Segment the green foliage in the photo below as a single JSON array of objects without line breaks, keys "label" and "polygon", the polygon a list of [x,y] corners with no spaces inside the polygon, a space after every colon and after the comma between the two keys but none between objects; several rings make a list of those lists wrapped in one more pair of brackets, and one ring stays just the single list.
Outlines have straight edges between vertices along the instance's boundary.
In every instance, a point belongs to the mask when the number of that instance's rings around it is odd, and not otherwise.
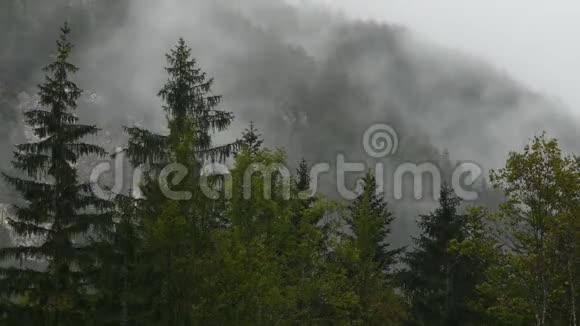
[{"label": "green foliage", "polygon": [[479,287],[485,302],[484,307],[488,313],[506,324],[527,324],[544,325],[577,324],[578,309],[576,289],[579,283],[578,274],[580,268],[578,252],[580,233],[578,214],[580,187],[580,176],[578,168],[577,159],[563,155],[556,140],[547,138],[543,135],[534,138],[532,144],[526,147],[522,153],[511,153],[505,168],[492,172],[491,178],[496,187],[504,191],[506,200],[497,214],[493,214],[489,218],[493,223],[487,232],[495,241],[500,249],[496,254],[496,263],[487,268],[487,281]]},{"label": "green foliage", "polygon": [[477,287],[477,294],[474,298],[475,307],[484,314],[490,323],[505,325],[576,325],[578,312],[577,301],[578,271],[580,267],[578,259],[579,230],[578,225],[578,197],[580,193],[580,177],[576,158],[563,155],[556,141],[543,135],[534,138],[532,144],[525,147],[522,153],[511,153],[505,168],[492,172],[491,178],[496,187],[504,191],[507,200],[493,213],[480,209],[473,209],[468,224],[470,228],[469,237],[463,241],[455,243],[453,249],[462,256],[479,261],[484,271],[484,279]]},{"label": "green foliage", "polygon": [[[26,203],[16,208],[16,217],[9,219],[9,224],[19,236],[37,238],[39,243],[0,249],[0,258],[5,259],[14,258],[22,262],[19,267],[1,268],[0,273],[0,288],[3,312],[9,315],[6,323],[12,323],[15,315],[32,324],[55,325],[78,325],[88,313],[92,295],[91,289],[94,284],[92,271],[99,249],[90,239],[90,231],[104,230],[111,226],[110,204],[91,195],[90,185],[79,183],[75,165],[81,156],[106,154],[102,148],[81,142],[84,137],[98,133],[96,126],[80,125],[74,111],[82,91],[70,78],[78,69],[68,59],[74,46],[69,42],[70,28],[65,23],[58,40],[56,60],[45,68],[45,82],[39,86],[40,108],[25,112],[26,122],[32,129],[37,141],[16,146],[13,166],[29,177],[25,178],[4,175],[7,182],[19,192]],[[46,267],[30,268],[32,258],[46,262]]]},{"label": "green foliage", "polygon": [[[223,145],[214,144],[214,134],[229,129],[234,114],[218,109],[221,98],[211,93],[213,80],[205,77],[182,38],[167,56],[168,79],[159,93],[169,132],[160,134],[138,127],[126,128],[129,138],[126,150],[132,165],[144,167],[140,199],[119,194],[112,203],[94,197],[88,184],[81,183],[75,166],[84,155],[104,156],[102,148],[81,141],[99,130],[94,126],[80,125],[74,112],[81,91],[70,77],[78,69],[68,61],[73,46],[68,41],[70,29],[64,25],[55,62],[46,67],[46,80],[40,87],[40,108],[24,114],[38,141],[16,146],[13,164],[21,176],[3,175],[24,199],[8,222],[17,235],[34,239],[32,243],[0,249],[0,325],[160,325],[533,325],[577,325],[580,251],[580,158],[563,155],[556,141],[538,137],[521,153],[511,153],[505,168],[492,172],[491,182],[504,191],[506,200],[496,213],[475,207],[463,215],[460,201],[448,186],[442,187],[438,209],[419,220],[420,235],[413,250],[400,257],[403,249],[391,247],[390,238],[394,218],[370,171],[365,178],[363,192],[351,203],[336,202],[310,192],[311,182],[308,163],[303,159],[294,175],[288,170],[285,150],[263,148],[264,140],[252,122],[239,141]],[[233,169],[225,177],[203,168],[206,163],[224,162],[233,157]],[[164,170],[169,164],[187,170],[187,176],[175,185]]]},{"label": "green foliage", "polygon": [[[222,307],[208,320],[216,320],[228,324],[273,324],[277,323],[292,324],[336,324],[350,319],[358,305],[358,297],[348,279],[348,271],[333,252],[339,251],[343,243],[331,241],[339,234],[332,226],[324,225],[324,217],[340,209],[337,204],[321,199],[306,200],[299,196],[301,188],[293,186],[298,183],[287,179],[278,169],[286,164],[285,154],[281,151],[244,147],[236,157],[235,168],[231,173],[233,190],[232,197],[228,202],[227,215],[230,227],[216,232],[215,239],[217,251],[211,260],[220,262],[220,268],[213,277],[221,286],[213,289],[217,302],[211,302],[210,307]],[[251,174],[251,167],[260,167]]]},{"label": "green foliage", "polygon": [[139,283],[139,259],[142,255],[144,230],[139,217],[140,213],[138,200],[120,195],[116,199],[116,205],[114,219],[115,223],[113,228],[101,233],[100,254],[100,261],[95,272],[98,276],[95,286],[96,296],[94,304],[95,309],[92,322],[96,325],[135,325],[143,318],[144,300],[135,290]]},{"label": "green foliage", "polygon": [[376,180],[373,174],[369,172],[364,180],[364,186],[362,194],[352,203],[349,210],[350,215],[347,221],[353,232],[355,245],[361,256],[361,263],[377,265],[370,268],[373,270],[377,267],[379,271],[389,272],[392,266],[395,262],[396,256],[401,250],[399,249],[389,250],[390,245],[386,240],[391,231],[391,225],[395,218],[388,209],[387,204],[383,198],[383,194],[377,192],[377,185]]},{"label": "green foliage", "polygon": [[[233,119],[233,114],[217,109],[221,96],[210,95],[213,82],[198,67],[183,39],[180,39],[177,46],[167,55],[169,79],[158,94],[165,104],[163,108],[167,118],[168,135],[161,135],[139,128],[127,128],[130,138],[127,152],[133,164],[148,164],[141,188],[146,200],[139,201],[140,219],[143,230],[143,242],[140,252],[138,274],[142,282],[136,286],[136,294],[150,299],[145,304],[142,323],[149,325],[187,325],[199,318],[194,307],[202,305],[205,299],[199,295],[203,290],[204,262],[213,251],[212,233],[219,223],[219,203],[205,195],[201,186],[203,164],[207,160],[222,162],[241,146],[240,142],[218,146],[212,144],[212,133],[226,130]],[[173,186],[169,175],[165,180],[160,172],[169,164],[178,164],[186,170],[187,176],[180,184]],[[168,198],[165,191],[170,190],[174,192],[181,192],[186,195],[182,198]],[[151,279],[158,280],[151,285]]]},{"label": "green foliage", "polygon": [[262,135],[258,133],[258,130],[254,127],[254,122],[250,122],[250,126],[244,130],[242,140],[243,145],[244,149],[248,151],[252,155],[256,154],[261,148],[263,144],[263,140],[261,138]]},{"label": "green foliage", "polygon": [[370,172],[365,176],[363,191],[359,196],[350,206],[346,221],[352,233],[349,245],[351,246],[356,258],[348,266],[348,273],[353,282],[354,287],[359,299],[359,305],[356,315],[358,319],[366,324],[390,324],[400,322],[403,315],[401,307],[403,302],[395,295],[391,286],[391,271],[398,255],[402,249],[390,249],[388,238],[394,217],[389,210],[382,194],[377,192],[378,187],[374,175]]},{"label": "green foliage", "polygon": [[422,216],[418,224],[422,232],[419,238],[415,239],[416,249],[406,254],[403,260],[409,268],[401,272],[400,277],[405,294],[410,300],[415,322],[420,325],[461,325],[476,322],[480,317],[473,310],[470,304],[476,286],[480,280],[480,262],[458,254],[458,243],[464,244],[467,251],[467,241],[478,232],[477,225],[471,225],[467,216],[460,214],[458,210],[461,202],[449,186],[444,185],[440,193],[439,206],[432,214]]}]

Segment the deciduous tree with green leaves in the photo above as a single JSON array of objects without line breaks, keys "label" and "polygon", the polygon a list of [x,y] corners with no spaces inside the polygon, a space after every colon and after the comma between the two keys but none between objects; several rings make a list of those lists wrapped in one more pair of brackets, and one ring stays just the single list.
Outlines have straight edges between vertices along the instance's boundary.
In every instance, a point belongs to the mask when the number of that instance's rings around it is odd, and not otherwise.
[{"label": "deciduous tree with green leaves", "polygon": [[491,179],[495,186],[503,191],[507,200],[502,204],[498,213],[491,216],[494,226],[489,233],[493,235],[500,248],[498,263],[491,266],[487,274],[488,280],[480,288],[484,297],[492,301],[487,307],[488,312],[504,322],[515,322],[540,326],[558,324],[577,325],[578,306],[576,289],[579,283],[578,274],[580,267],[578,258],[579,232],[578,197],[580,193],[580,181],[577,162],[573,157],[564,155],[555,139],[548,139],[544,134],[534,138],[531,145],[526,146],[521,153],[515,152],[511,153],[505,167],[496,171],[492,171]]},{"label": "deciduous tree with green leaves", "polygon": [[476,307],[484,314],[489,323],[504,325],[577,325],[578,308],[577,303],[578,272],[580,265],[578,260],[579,232],[578,197],[580,193],[580,181],[577,159],[563,154],[556,140],[547,138],[545,134],[535,138],[523,151],[511,153],[505,167],[497,171],[492,171],[491,178],[495,186],[503,191],[506,199],[497,212],[491,212],[478,208],[473,211],[469,220],[469,236],[464,241],[455,243],[454,249],[463,256],[467,256],[482,263],[485,279],[477,286]]}]

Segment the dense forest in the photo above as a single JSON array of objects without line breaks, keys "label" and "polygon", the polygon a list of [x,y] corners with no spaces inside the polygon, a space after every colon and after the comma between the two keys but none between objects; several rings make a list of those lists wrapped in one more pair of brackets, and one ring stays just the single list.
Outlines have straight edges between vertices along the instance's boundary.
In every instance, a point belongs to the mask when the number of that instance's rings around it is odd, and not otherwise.
[{"label": "dense forest", "polygon": [[[293,324],[322,325],[346,324],[383,325],[578,325],[580,273],[580,156],[563,152],[558,141],[543,133],[532,138],[526,148],[510,154],[503,168],[491,171],[489,181],[503,197],[495,208],[463,203],[450,185],[441,186],[438,207],[429,214],[417,216],[419,233],[410,246],[400,247],[392,239],[396,215],[379,189],[372,170],[362,180],[363,187],[355,200],[346,201],[307,192],[311,189],[310,163],[303,159],[289,181],[275,172],[272,179],[246,172],[257,166],[291,165],[285,150],[264,146],[269,134],[260,134],[259,125],[250,124],[235,142],[222,144],[215,136],[228,130],[236,117],[222,108],[221,97],[212,93],[213,81],[198,64],[191,49],[182,38],[166,53],[166,82],[157,93],[166,122],[166,131],[152,130],[137,124],[125,126],[127,142],[114,154],[89,140],[106,131],[80,122],[82,87],[75,78],[78,68],[72,61],[71,29],[67,23],[62,27],[53,61],[44,68],[45,79],[38,87],[38,104],[25,111],[24,118],[33,138],[14,147],[12,169],[2,175],[15,194],[14,213],[6,217],[10,227],[20,239],[0,250],[0,321],[2,325],[289,325]],[[138,187],[106,199],[95,194],[93,185],[82,176],[82,166],[123,153],[133,167],[144,167]],[[207,162],[227,163],[233,165],[228,177],[203,170]],[[184,166],[188,173],[179,183],[163,169],[170,164]],[[188,194],[178,199],[167,195],[167,187]],[[208,197],[207,186],[217,195]]]}]

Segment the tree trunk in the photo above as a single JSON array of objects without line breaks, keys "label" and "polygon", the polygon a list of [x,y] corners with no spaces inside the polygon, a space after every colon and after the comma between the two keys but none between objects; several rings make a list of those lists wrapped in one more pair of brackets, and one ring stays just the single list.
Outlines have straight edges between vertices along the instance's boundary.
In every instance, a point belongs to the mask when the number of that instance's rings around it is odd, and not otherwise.
[{"label": "tree trunk", "polygon": [[543,286],[542,305],[541,318],[541,322],[540,326],[545,326],[546,315],[547,311],[547,305],[548,297],[547,288],[545,282],[546,282],[544,277],[543,280]]}]

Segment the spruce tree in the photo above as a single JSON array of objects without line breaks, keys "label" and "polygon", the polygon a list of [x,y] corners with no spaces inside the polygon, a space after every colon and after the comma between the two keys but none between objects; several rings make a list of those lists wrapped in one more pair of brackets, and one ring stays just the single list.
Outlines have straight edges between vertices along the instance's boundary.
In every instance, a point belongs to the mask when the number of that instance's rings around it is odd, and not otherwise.
[{"label": "spruce tree", "polygon": [[[166,68],[169,78],[158,95],[163,101],[169,132],[166,136],[136,127],[125,128],[130,136],[127,152],[134,166],[145,164],[146,168],[141,188],[145,198],[141,205],[144,232],[143,265],[140,270],[144,282],[141,287],[142,295],[149,300],[143,322],[147,324],[188,325],[194,321],[194,306],[203,301],[201,285],[204,275],[203,259],[211,250],[211,231],[217,227],[224,206],[205,195],[201,187],[201,177],[203,165],[206,161],[223,162],[241,147],[240,141],[215,147],[212,141],[213,133],[226,130],[234,119],[233,113],[217,109],[222,97],[211,94],[213,79],[208,79],[198,66],[184,40],[180,39],[176,47],[166,56],[168,64]],[[180,184],[169,187],[170,181],[159,179],[159,172],[168,164],[178,163],[187,169],[187,177]],[[162,191],[162,187],[187,193],[187,198],[166,198]],[[155,280],[154,286],[146,281]]]},{"label": "spruce tree", "polygon": [[89,271],[95,264],[96,247],[86,239],[92,229],[110,225],[110,215],[106,212],[110,205],[92,195],[89,184],[80,184],[76,166],[80,157],[88,155],[106,155],[101,147],[81,142],[85,136],[97,134],[98,130],[95,126],[79,124],[74,112],[82,92],[70,77],[79,69],[68,60],[74,45],[69,40],[71,29],[65,24],[58,39],[56,60],[45,68],[46,75],[44,83],[39,86],[40,108],[25,112],[26,123],[31,127],[38,141],[15,146],[13,166],[27,175],[21,178],[4,174],[5,180],[20,193],[25,203],[16,208],[16,217],[9,220],[9,224],[19,236],[33,238],[40,243],[13,247],[0,250],[1,259],[15,258],[23,262],[33,259],[46,263],[46,268],[32,269],[23,264],[19,267],[1,268],[0,273],[0,291],[3,295],[2,304],[4,316],[21,324],[40,325],[84,325],[83,317],[87,312],[89,290],[94,279]]},{"label": "spruce tree", "polygon": [[219,146],[212,146],[212,133],[227,130],[235,116],[230,112],[217,109],[221,100],[221,96],[211,95],[211,89],[214,81],[198,68],[196,60],[192,58],[191,49],[186,45],[184,40],[180,39],[177,46],[166,56],[169,66],[165,68],[169,75],[169,79],[157,95],[166,103],[163,108],[167,118],[169,130],[169,135],[162,135],[137,127],[126,128],[130,138],[128,149],[128,154],[132,161],[137,164],[171,163],[194,160],[202,161],[208,159],[212,161],[223,161],[240,148],[241,142],[236,142]]},{"label": "spruce tree", "polygon": [[370,171],[365,177],[363,191],[349,208],[349,216],[347,220],[353,235],[353,245],[358,254],[358,259],[355,267],[351,272],[360,300],[362,310],[358,317],[368,323],[375,323],[388,317],[378,317],[380,313],[389,313],[377,311],[378,307],[385,307],[392,304],[387,301],[391,295],[390,280],[390,272],[401,249],[390,249],[391,245],[388,241],[388,237],[394,217],[389,210],[382,193],[378,193],[378,189],[375,177]]},{"label": "spruce tree", "polygon": [[255,127],[252,120],[248,129],[247,127],[242,134],[242,147],[248,151],[252,155],[256,155],[260,151],[264,141],[263,142],[262,136]]},{"label": "spruce tree", "polygon": [[[165,199],[159,192],[159,183],[166,184],[168,180],[155,180],[157,173],[168,164],[177,163],[186,167],[188,175],[186,180],[172,189],[176,191],[183,190],[193,193],[191,199],[183,201],[181,206],[185,214],[197,219],[196,223],[203,235],[212,224],[212,221],[202,220],[203,210],[210,209],[216,204],[206,205],[207,201],[200,188],[200,177],[204,161],[223,162],[240,148],[242,143],[238,141],[229,144],[214,146],[212,142],[213,133],[227,130],[234,118],[233,113],[217,109],[221,100],[221,96],[212,95],[211,89],[214,79],[208,79],[206,75],[197,65],[196,60],[192,58],[191,50],[181,38],[177,46],[166,55],[169,66],[165,68],[170,77],[158,94],[165,103],[163,108],[167,119],[168,135],[158,134],[139,127],[125,128],[130,137],[127,151],[128,155],[135,167],[144,164],[148,167],[142,184],[144,195],[150,200],[146,202],[161,201]],[[159,208],[160,204],[151,206]],[[159,211],[150,213],[156,215]]]},{"label": "spruce tree", "polygon": [[141,189],[147,199],[144,203],[145,212],[151,216],[159,216],[161,203],[167,200],[160,190],[160,186],[167,186],[167,180],[157,180],[158,172],[169,164],[177,163],[187,168],[187,177],[181,184],[170,188],[174,191],[184,191],[191,194],[190,198],[179,203],[183,213],[191,218],[196,234],[196,241],[208,236],[208,230],[218,222],[214,219],[220,213],[214,211],[221,206],[214,201],[209,201],[200,189],[203,164],[208,160],[224,162],[226,158],[237,151],[241,145],[240,141],[215,147],[212,142],[213,133],[227,130],[234,118],[233,113],[217,109],[222,97],[213,95],[211,89],[213,82],[197,65],[196,60],[192,58],[191,50],[181,38],[177,46],[166,55],[169,66],[165,68],[170,77],[157,95],[166,103],[163,107],[166,117],[169,134],[165,135],[152,132],[146,129],[135,127],[125,128],[130,137],[127,149],[127,153],[134,166],[146,165],[146,169]]},{"label": "spruce tree", "polygon": [[362,256],[363,261],[376,264],[379,269],[383,272],[389,272],[400,249],[390,250],[391,245],[387,240],[388,236],[392,230],[391,225],[395,218],[389,210],[382,193],[377,192],[378,187],[374,175],[370,172],[365,176],[363,191],[351,205],[349,209],[350,213],[349,224],[355,236],[356,245]]},{"label": "spruce tree", "polygon": [[139,253],[142,247],[143,227],[140,220],[139,200],[123,195],[118,195],[115,200],[117,206],[114,212],[114,227],[101,234],[100,251],[100,268],[95,286],[97,295],[95,312],[93,320],[96,325],[118,325],[125,326],[138,324],[142,314],[144,298],[140,297],[138,291],[138,269],[140,257]]},{"label": "spruce tree", "polygon": [[423,215],[418,223],[421,233],[420,237],[415,239],[416,249],[406,254],[403,260],[407,265],[408,269],[401,272],[402,285],[411,303],[413,314],[417,322],[421,324],[440,325],[463,325],[470,321],[471,315],[468,308],[468,300],[474,289],[476,280],[471,270],[469,261],[461,258],[449,249],[452,241],[462,242],[465,238],[466,234],[465,225],[468,219],[457,211],[461,203],[461,199],[455,196],[452,188],[444,184],[440,192],[439,207],[429,215]]}]

